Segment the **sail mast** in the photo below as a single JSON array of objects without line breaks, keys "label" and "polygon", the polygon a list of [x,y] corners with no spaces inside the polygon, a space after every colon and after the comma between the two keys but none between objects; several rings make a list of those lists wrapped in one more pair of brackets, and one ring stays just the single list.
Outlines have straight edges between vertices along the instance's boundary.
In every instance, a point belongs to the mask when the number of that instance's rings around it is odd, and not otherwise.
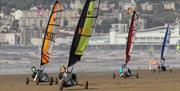
[{"label": "sail mast", "polygon": [[[72,66],[73,65],[79,61],[80,61],[81,56],[82,56],[84,51],[86,47],[94,27],[95,27],[95,23],[97,19],[99,8],[99,6],[100,0],[91,0],[86,0],[85,4],[83,9],[78,23],[75,31],[71,47],[70,51],[70,55],[68,63],[68,67]],[[95,3],[96,1],[98,1],[96,2],[98,3]],[[96,5],[97,4],[97,7],[96,6]]]},{"label": "sail mast", "polygon": [[126,53],[126,57],[125,64],[127,65],[130,60],[130,54],[131,54],[134,42],[135,35],[137,28],[136,22],[134,21],[138,20],[138,15],[135,10],[134,12],[133,10],[133,16],[132,14],[131,22],[130,26],[127,40]]},{"label": "sail mast", "polygon": [[53,8],[51,12],[50,16],[46,29],[44,37],[42,46],[41,51],[41,62],[40,64],[41,66],[48,63],[50,58],[50,54],[52,50],[55,40],[55,37],[56,33],[60,28],[60,22],[62,15],[62,5],[58,2],[60,1],[56,0],[53,6]]}]

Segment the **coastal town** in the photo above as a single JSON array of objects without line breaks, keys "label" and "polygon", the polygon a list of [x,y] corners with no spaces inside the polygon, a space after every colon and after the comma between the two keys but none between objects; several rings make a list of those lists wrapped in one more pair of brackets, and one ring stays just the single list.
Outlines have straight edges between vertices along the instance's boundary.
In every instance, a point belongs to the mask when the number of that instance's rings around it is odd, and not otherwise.
[{"label": "coastal town", "polygon": [[[111,0],[102,0],[100,6],[100,10],[97,23],[90,40],[89,45],[125,45],[129,26],[130,22],[130,15],[127,14],[127,8],[132,7],[136,9],[139,14],[138,24],[138,28],[135,41],[135,45],[161,45],[166,27],[166,23],[170,24],[172,31],[172,37],[170,41],[170,45],[178,45],[180,42],[180,3],[175,3],[175,1],[169,0]],[[42,40],[44,35],[44,31],[46,30],[48,20],[53,3],[52,2],[50,7],[46,7],[42,4],[37,5],[33,5],[28,9],[24,9],[24,10],[16,8],[11,8],[9,13],[5,12],[5,7],[2,2],[0,16],[0,46],[42,46]],[[60,44],[70,45],[73,35],[75,29],[80,16],[81,10],[84,4],[84,0],[76,0],[67,2],[62,2],[63,7],[62,18],[60,26],[61,26],[57,33],[55,42],[55,46],[62,45]],[[153,34],[156,33],[156,35]]]}]

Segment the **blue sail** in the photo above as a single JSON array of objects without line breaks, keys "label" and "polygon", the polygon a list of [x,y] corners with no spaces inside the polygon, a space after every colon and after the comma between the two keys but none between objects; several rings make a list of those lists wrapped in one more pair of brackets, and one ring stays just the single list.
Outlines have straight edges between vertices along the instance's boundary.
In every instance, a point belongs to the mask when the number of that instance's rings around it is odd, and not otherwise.
[{"label": "blue sail", "polygon": [[164,39],[161,52],[161,63],[164,63],[165,61],[165,56],[168,46],[170,42],[170,38],[171,32],[168,24],[167,29],[165,33]]}]

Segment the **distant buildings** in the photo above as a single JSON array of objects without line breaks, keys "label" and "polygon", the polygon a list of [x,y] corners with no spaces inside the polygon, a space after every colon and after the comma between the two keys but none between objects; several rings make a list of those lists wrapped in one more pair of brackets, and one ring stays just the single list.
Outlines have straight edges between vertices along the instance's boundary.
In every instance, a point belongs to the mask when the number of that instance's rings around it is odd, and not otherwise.
[{"label": "distant buildings", "polygon": [[[144,1],[141,3],[137,3],[138,0],[114,0],[117,2],[115,3],[110,0],[101,0],[100,9],[100,10],[97,23],[99,27],[100,26],[105,22],[103,21],[111,21],[111,28],[106,30],[109,30],[110,32],[100,34],[95,30],[89,42],[89,45],[125,45],[126,43],[127,34],[129,30],[130,20],[126,19],[124,19],[128,17],[126,13],[127,8],[131,7],[136,9],[137,7],[138,6],[142,12],[138,12],[142,15],[145,15],[145,17],[140,17],[138,21],[138,31],[135,44],[139,45],[152,44],[156,45],[160,45],[164,36],[164,31],[166,30],[166,26],[160,26],[148,29],[147,28],[148,23],[147,21],[148,17],[153,15],[149,11],[152,11],[157,14],[162,10],[168,11],[176,10],[176,3],[172,1],[165,1],[161,3]],[[29,10],[22,10],[24,11],[17,10],[17,12],[12,13],[9,15],[4,15],[1,11],[0,16],[0,45],[11,45],[32,46],[40,46],[42,45],[42,41],[44,34],[44,32],[46,29],[51,9],[44,9],[40,7],[33,7]],[[84,1],[82,0],[74,0],[76,1],[72,1],[68,4],[64,4],[63,9],[61,24],[60,30],[57,31],[60,32],[56,37],[56,40],[55,45],[57,46],[62,44],[69,45],[71,44],[72,39],[74,31],[79,19],[82,7],[83,7]],[[172,32],[171,46],[172,45],[176,44],[177,41],[180,40],[179,35],[180,37],[180,25],[176,24],[175,25],[177,26],[172,25],[173,34]],[[12,29],[13,23],[13,22],[18,19],[18,29],[16,30]],[[62,34],[65,30],[66,33]],[[148,11],[148,12],[144,12],[144,11]],[[180,14],[178,13],[176,12],[176,14]],[[17,16],[19,17],[14,17]]]},{"label": "distant buildings", "polygon": [[133,0],[119,0],[119,5],[123,10],[127,10],[130,6],[131,7],[135,9],[136,5],[136,2]]},{"label": "distant buildings", "polygon": [[81,0],[73,0],[75,1],[71,1],[70,6],[71,9],[82,9],[83,6],[81,2],[79,1]]},{"label": "distant buildings", "polygon": [[176,9],[175,6],[175,2],[164,2],[164,5],[163,6],[165,10],[175,10]]},{"label": "distant buildings", "polygon": [[108,2],[110,1],[104,1],[102,2],[101,2],[100,6],[100,10],[107,11],[113,9],[115,6],[115,4],[111,3]]},{"label": "distant buildings", "polygon": [[39,16],[38,13],[37,9],[35,10],[27,10],[23,11],[22,17],[20,18],[19,23],[19,29],[23,31],[27,29],[25,28],[31,28],[35,27],[39,29],[41,29],[46,28],[48,20],[49,14],[50,16],[50,11],[49,10],[45,10],[41,11],[43,12],[43,14]]},{"label": "distant buildings", "polygon": [[18,45],[19,43],[19,38],[17,34],[13,33],[0,33],[0,45]]},{"label": "distant buildings", "polygon": [[8,16],[5,16],[1,18],[0,19],[0,32],[9,32],[11,27],[13,23],[14,17],[10,15],[6,15]]},{"label": "distant buildings", "polygon": [[147,2],[140,4],[142,10],[148,11],[152,11],[153,9],[153,5],[151,3]]},{"label": "distant buildings", "polygon": [[[138,30],[136,34],[135,41],[135,45],[162,45],[163,40],[164,38],[165,32],[167,28],[167,26],[161,26],[153,28],[143,30],[143,31]],[[113,30],[111,30],[109,34],[111,35],[109,35],[110,37],[110,45],[126,45],[126,44],[128,33],[123,33]],[[179,33],[180,29],[179,27],[180,25],[178,24],[174,26],[170,26],[172,27],[170,28],[172,32],[171,35],[170,41],[170,45],[177,45],[180,40],[180,35]],[[119,30],[121,30],[120,28]]]}]

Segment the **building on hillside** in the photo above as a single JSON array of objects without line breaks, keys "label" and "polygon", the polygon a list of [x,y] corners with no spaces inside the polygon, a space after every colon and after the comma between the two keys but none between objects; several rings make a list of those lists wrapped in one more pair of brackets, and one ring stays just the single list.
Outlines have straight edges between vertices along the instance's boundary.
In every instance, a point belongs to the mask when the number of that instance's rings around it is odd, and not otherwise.
[{"label": "building on hillside", "polygon": [[15,33],[0,33],[0,45],[18,45],[19,43],[19,38],[17,34]]},{"label": "building on hillside", "polygon": [[152,11],[153,9],[153,5],[151,3],[147,2],[140,4],[142,10],[148,11]]},{"label": "building on hillside", "polygon": [[[144,31],[138,31],[136,34],[135,41],[135,45],[162,45],[163,40],[164,38],[165,32],[167,28],[167,26],[161,26],[153,28],[142,30]],[[126,44],[128,33],[120,33],[114,30],[111,30],[109,34],[110,38],[109,36],[110,40],[110,45],[126,45]],[[176,26],[171,26],[171,28],[170,28],[172,32],[171,31],[170,45],[175,45],[179,42],[177,41],[180,41],[180,37],[179,30],[180,32],[179,25],[174,25]]]},{"label": "building on hillside", "polygon": [[176,10],[175,3],[176,2],[164,2],[164,6],[163,4],[164,10]]}]

